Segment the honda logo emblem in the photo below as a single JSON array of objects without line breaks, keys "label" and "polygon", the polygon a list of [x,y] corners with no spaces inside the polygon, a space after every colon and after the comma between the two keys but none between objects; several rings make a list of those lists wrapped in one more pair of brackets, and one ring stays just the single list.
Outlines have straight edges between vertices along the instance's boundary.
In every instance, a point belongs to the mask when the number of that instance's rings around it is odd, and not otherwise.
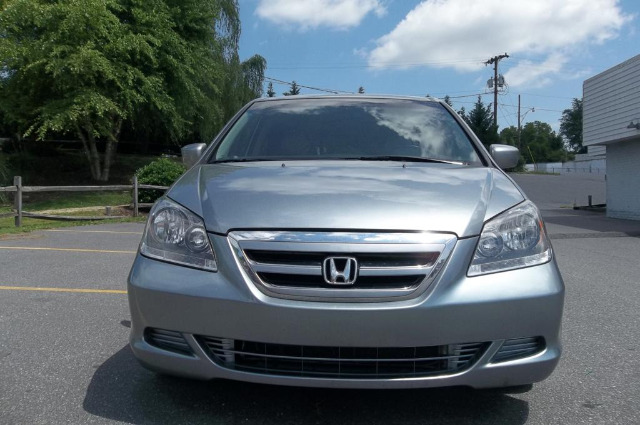
[{"label": "honda logo emblem", "polygon": [[353,285],[357,279],[358,271],[358,264],[356,259],[352,257],[327,257],[323,263],[323,269],[322,271],[325,282],[332,285]]}]

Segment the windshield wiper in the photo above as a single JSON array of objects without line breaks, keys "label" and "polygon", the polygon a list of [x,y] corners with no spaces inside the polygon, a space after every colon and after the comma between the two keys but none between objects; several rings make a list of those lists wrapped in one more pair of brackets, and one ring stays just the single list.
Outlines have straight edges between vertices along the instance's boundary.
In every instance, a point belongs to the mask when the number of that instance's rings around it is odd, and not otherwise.
[{"label": "windshield wiper", "polygon": [[412,162],[421,162],[438,163],[442,163],[460,165],[467,165],[467,163],[460,161],[453,161],[433,158],[412,156],[386,155],[382,156],[365,156],[354,158],[348,158],[351,159],[355,159],[365,161],[389,161]]},{"label": "windshield wiper", "polygon": [[214,164],[226,163],[247,162],[270,161],[280,161],[283,159],[264,157],[260,158],[228,158],[210,161],[209,163]]}]

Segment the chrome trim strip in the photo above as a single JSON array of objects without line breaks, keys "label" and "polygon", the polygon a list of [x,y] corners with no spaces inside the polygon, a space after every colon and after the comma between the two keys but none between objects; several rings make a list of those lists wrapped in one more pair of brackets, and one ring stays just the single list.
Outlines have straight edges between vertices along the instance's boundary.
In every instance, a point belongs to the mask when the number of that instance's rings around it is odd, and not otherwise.
[{"label": "chrome trim strip", "polygon": [[390,244],[446,244],[452,237],[455,238],[455,234],[443,233],[422,232],[408,233],[366,233],[344,232],[302,232],[280,231],[233,231],[228,234],[238,241],[290,242],[317,243],[338,243],[375,244],[387,243]]},{"label": "chrome trim strip", "polygon": [[[301,242],[279,241],[266,241],[238,240],[244,249],[251,250],[266,250],[296,252],[329,252],[337,254],[354,252],[365,253],[393,252],[398,253],[429,252],[441,252],[445,244],[441,241],[437,241],[433,243],[406,243],[402,242],[392,243],[387,242],[383,243],[377,243],[361,242],[357,243],[351,242]],[[233,237],[231,233],[229,237]]]},{"label": "chrome trim strip", "polygon": [[255,272],[278,273],[286,274],[309,275],[314,275],[321,276],[321,266],[288,265],[282,264],[278,264],[260,263],[247,260],[248,263]]}]

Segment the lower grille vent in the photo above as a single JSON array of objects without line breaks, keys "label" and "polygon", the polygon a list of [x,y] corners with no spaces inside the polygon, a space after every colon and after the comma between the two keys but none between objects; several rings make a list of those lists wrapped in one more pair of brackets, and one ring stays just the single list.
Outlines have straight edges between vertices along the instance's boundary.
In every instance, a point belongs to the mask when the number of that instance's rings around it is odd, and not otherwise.
[{"label": "lower grille vent", "polygon": [[302,346],[296,345],[270,344],[204,336],[200,336],[196,338],[215,363],[225,368],[247,372],[271,375],[345,379],[383,379],[417,377],[424,377],[456,373],[469,368],[482,354],[488,345],[484,343],[476,343],[421,347],[375,348]]},{"label": "lower grille vent", "polygon": [[502,346],[494,356],[492,359],[492,363],[509,361],[532,356],[544,350],[545,346],[544,338],[540,337],[528,337],[526,338],[509,339],[504,342]]},{"label": "lower grille vent", "polygon": [[164,350],[175,352],[181,354],[193,354],[192,350],[180,332],[165,330],[154,328],[145,328],[144,339],[151,345]]}]

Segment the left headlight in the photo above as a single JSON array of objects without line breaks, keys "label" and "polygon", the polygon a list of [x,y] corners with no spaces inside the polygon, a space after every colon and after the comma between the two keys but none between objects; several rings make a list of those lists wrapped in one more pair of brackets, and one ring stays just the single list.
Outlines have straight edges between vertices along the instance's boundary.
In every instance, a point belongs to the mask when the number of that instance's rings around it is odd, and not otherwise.
[{"label": "left headlight", "polygon": [[521,268],[545,263],[550,261],[552,257],[552,252],[539,211],[535,205],[528,200],[487,221],[484,226],[472,261],[468,271],[468,276],[473,276]]},{"label": "left headlight", "polygon": [[216,259],[202,219],[185,208],[167,198],[163,198],[154,205],[151,211],[140,246],[140,253],[147,257],[210,271],[217,271]]}]

